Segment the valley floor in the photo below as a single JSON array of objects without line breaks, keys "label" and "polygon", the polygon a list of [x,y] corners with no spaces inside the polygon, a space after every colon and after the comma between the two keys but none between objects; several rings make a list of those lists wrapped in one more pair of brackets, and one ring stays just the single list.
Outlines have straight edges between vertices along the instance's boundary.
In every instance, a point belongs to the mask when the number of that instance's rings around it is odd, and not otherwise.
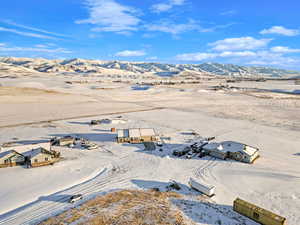
[{"label": "valley floor", "polygon": [[[168,87],[159,86],[144,90],[133,90],[129,84],[100,84],[111,89],[105,90],[90,84],[67,86],[62,78],[55,80],[43,77],[12,80],[1,80],[0,95],[0,143],[15,140],[35,140],[48,139],[54,136],[71,135],[86,138],[100,145],[100,149],[88,151],[79,149],[58,148],[64,159],[53,166],[30,169],[20,167],[0,169],[1,186],[0,191],[0,224],[33,224],[74,206],[66,202],[70,195],[80,193],[84,194],[84,201],[116,189],[146,189],[165,186],[170,180],[177,180],[188,194],[187,182],[190,177],[194,177],[216,186],[216,194],[211,200],[226,216],[225,209],[231,210],[232,202],[237,196],[286,217],[289,225],[300,225],[300,163],[299,137],[300,123],[300,98],[287,98],[267,93],[268,99],[247,95],[239,91],[213,91],[209,89],[210,84]],[[204,137],[215,136],[217,141],[229,140],[242,142],[259,148],[261,157],[253,164],[245,164],[229,160],[223,161],[208,157],[190,160],[175,158],[171,155],[172,151],[193,142],[198,139],[186,133],[192,130]],[[158,133],[172,139],[163,147],[163,151],[145,152],[142,145],[116,144],[115,135],[109,131],[112,126],[117,128],[140,127],[154,127]],[[121,116],[129,122],[125,124],[89,126],[90,119]],[[195,211],[186,210],[182,208],[183,214],[196,224],[217,224],[217,220],[200,219]],[[239,222],[233,223],[229,215],[222,224],[240,224]],[[292,85],[284,82],[282,89]],[[255,224],[246,218],[246,224]],[[114,115],[99,115],[118,113]],[[218,215],[213,213],[208,216]]]}]

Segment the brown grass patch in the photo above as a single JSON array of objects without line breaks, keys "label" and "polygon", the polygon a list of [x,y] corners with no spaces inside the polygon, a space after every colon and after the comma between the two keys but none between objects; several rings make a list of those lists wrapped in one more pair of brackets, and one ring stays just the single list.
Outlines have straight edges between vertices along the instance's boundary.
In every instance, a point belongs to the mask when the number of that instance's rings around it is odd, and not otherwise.
[{"label": "brown grass patch", "polygon": [[78,208],[71,209],[57,216],[48,219],[39,224],[41,225],[68,224],[74,222],[81,225],[159,225],[183,225],[188,224],[180,211],[171,205],[169,198],[180,198],[180,194],[169,192],[146,191],[132,190],[124,190],[122,191],[114,192],[101,196],[95,198],[85,203]]}]

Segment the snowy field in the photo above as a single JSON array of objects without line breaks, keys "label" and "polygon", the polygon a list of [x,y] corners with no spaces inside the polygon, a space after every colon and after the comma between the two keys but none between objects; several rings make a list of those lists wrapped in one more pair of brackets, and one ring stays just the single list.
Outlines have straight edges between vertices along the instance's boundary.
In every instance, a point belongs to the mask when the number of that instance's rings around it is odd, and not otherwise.
[{"label": "snowy field", "polygon": [[[108,92],[82,87],[71,88],[68,93],[82,94],[89,89],[88,95],[80,98],[91,98],[98,101],[106,100],[105,111],[110,112],[121,112],[118,103],[124,105],[123,109],[130,110],[158,107],[165,108],[107,116],[87,117],[21,126],[4,127],[0,128],[0,143],[15,140],[44,140],[56,136],[71,135],[88,139],[98,144],[100,148],[96,150],[87,150],[57,147],[56,150],[61,152],[63,160],[52,166],[29,169],[21,167],[0,169],[0,185],[0,224],[33,224],[67,209],[73,206],[66,202],[71,195],[81,193],[84,197],[83,201],[112,190],[129,188],[146,189],[165,186],[170,180],[175,180],[182,185],[184,191],[188,191],[187,185],[190,177],[194,177],[216,186],[216,195],[211,199],[210,204],[197,205],[188,200],[174,202],[186,216],[197,224],[217,224],[217,218],[221,218],[224,224],[243,224],[234,219],[237,214],[232,211],[233,201],[237,196],[286,217],[289,225],[300,225],[300,169],[299,101],[293,100],[281,101],[279,105],[267,103],[266,100],[238,94],[214,93],[196,87],[188,88],[184,86],[179,88],[159,88],[140,90],[132,90],[131,86],[123,86]],[[252,165],[229,160],[224,161],[208,157],[193,159],[184,159],[172,157],[173,150],[180,149],[198,139],[188,133],[193,130],[203,137],[215,136],[217,141],[236,141],[259,147],[261,157]],[[115,143],[115,134],[110,132],[111,127],[122,128],[154,128],[161,135],[172,138],[163,146],[163,151],[146,152],[142,145],[119,144]],[[113,118],[115,116],[122,116],[129,123],[119,124],[89,126],[90,120],[95,119]],[[50,88],[57,91],[63,91],[62,83],[49,83]],[[31,115],[26,112],[19,122],[23,123]],[[101,113],[101,104],[97,101],[98,107],[92,114]],[[10,107],[9,103],[0,100],[0,105]],[[244,224],[256,224],[244,218]],[[63,112],[55,115],[62,118]],[[33,118],[37,121],[43,120],[44,118]],[[13,118],[16,113],[8,114]],[[247,105],[249,110],[243,111]],[[203,219],[203,215],[207,215],[207,219]],[[13,121],[15,125],[19,121]],[[67,113],[72,114],[70,109]],[[2,124],[6,125],[2,119]]]}]

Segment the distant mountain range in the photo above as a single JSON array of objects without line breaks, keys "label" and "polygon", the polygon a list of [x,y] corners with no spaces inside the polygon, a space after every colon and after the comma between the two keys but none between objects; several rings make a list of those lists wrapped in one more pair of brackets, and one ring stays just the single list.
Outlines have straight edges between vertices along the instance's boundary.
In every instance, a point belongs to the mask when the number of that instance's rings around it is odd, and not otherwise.
[{"label": "distant mountain range", "polygon": [[29,73],[30,71],[44,73],[82,73],[101,74],[124,75],[137,75],[141,74],[151,76],[151,75],[163,77],[168,76],[185,76],[189,75],[198,76],[222,76],[245,77],[287,77],[300,76],[300,72],[266,67],[259,67],[253,66],[249,67],[230,64],[211,63],[193,64],[166,64],[160,63],[138,62],[114,61],[90,60],[82,59],[56,60],[52,60],[37,58],[26,58],[4,57],[0,57],[0,70],[6,69],[7,70],[12,69],[20,71],[24,70],[24,72]]}]

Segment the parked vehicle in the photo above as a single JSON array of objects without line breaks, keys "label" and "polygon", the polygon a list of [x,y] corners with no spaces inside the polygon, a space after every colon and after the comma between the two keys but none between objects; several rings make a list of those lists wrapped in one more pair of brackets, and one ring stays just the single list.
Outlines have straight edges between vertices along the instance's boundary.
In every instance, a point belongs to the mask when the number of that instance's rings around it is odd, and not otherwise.
[{"label": "parked vehicle", "polygon": [[82,194],[77,194],[72,196],[71,196],[69,200],[69,203],[75,203],[77,201],[81,200],[83,198]]},{"label": "parked vehicle", "polygon": [[161,141],[157,141],[156,145],[159,147],[162,147],[163,146],[163,142]]},{"label": "parked vehicle", "polygon": [[214,195],[215,195],[215,186],[204,184],[199,182],[192,178],[190,178],[189,183],[190,187],[198,191],[203,193],[208,196],[211,197]]}]

